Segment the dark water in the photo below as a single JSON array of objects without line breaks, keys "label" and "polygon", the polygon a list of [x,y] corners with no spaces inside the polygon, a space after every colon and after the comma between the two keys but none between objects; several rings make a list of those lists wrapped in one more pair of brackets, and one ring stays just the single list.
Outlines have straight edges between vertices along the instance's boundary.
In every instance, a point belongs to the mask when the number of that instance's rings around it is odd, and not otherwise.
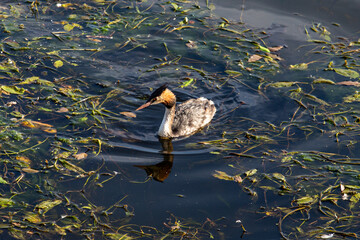
[{"label": "dark water", "polygon": [[[243,158],[239,161],[229,157],[228,152],[222,152],[214,146],[196,143],[207,141],[221,139],[224,131],[229,133],[248,129],[251,123],[243,118],[253,119],[258,122],[269,122],[277,124],[290,120],[297,106],[273,90],[267,91],[268,99],[260,95],[256,92],[257,83],[245,86],[231,79],[219,89],[214,84],[199,80],[196,84],[196,88],[179,88],[179,75],[175,72],[162,74],[144,71],[155,62],[142,62],[146,58],[151,59],[165,57],[166,51],[153,42],[162,40],[154,33],[155,40],[149,37],[149,48],[133,51],[126,55],[121,51],[104,51],[95,55],[96,64],[91,67],[83,64],[74,69],[74,75],[78,76],[84,74],[93,87],[89,92],[98,93],[105,91],[101,84],[110,86],[121,91],[115,101],[106,103],[106,108],[115,112],[132,111],[142,104],[153,89],[167,81],[177,96],[179,102],[192,98],[203,96],[213,100],[217,107],[217,112],[211,125],[203,131],[187,138],[173,141],[171,153],[164,153],[164,148],[155,134],[161,122],[164,109],[162,105],[153,106],[138,112],[136,118],[130,120],[109,122],[106,129],[94,131],[94,135],[108,138],[108,145],[103,145],[101,154],[97,156],[90,156],[82,166],[86,170],[94,170],[104,162],[103,168],[118,173],[116,177],[95,191],[86,193],[93,203],[103,206],[109,206],[126,196],[124,202],[134,210],[135,216],[130,219],[130,223],[164,229],[164,224],[172,215],[186,219],[191,219],[203,224],[209,219],[217,222],[215,239],[280,239],[277,218],[264,217],[259,211],[268,205],[280,206],[292,200],[291,196],[279,196],[271,192],[258,192],[258,196],[254,197],[245,192],[238,183],[219,180],[212,175],[217,171],[223,171],[234,175],[240,172],[229,165],[236,163],[244,171],[251,169],[258,169],[263,172],[271,172],[261,158]],[[314,56],[305,55],[308,49],[299,47],[307,44],[304,27],[319,22],[328,28],[333,35],[348,38],[359,36],[360,20],[358,1],[243,1],[217,0],[212,2],[215,6],[215,14],[233,21],[243,21],[248,27],[266,31],[270,36],[265,40],[269,46],[286,45],[280,55],[285,60],[280,63],[281,67],[314,60]],[[315,133],[305,140],[304,136],[299,133],[296,140],[289,144],[286,140],[271,147],[275,151],[313,150],[322,151],[347,152],[342,148],[338,148],[334,140],[319,133]],[[266,78],[286,81],[299,81],[310,76],[286,71],[278,74],[269,74]],[[224,71],[226,66],[212,62],[211,57],[200,59],[207,64],[193,63],[192,65],[217,72]],[[159,173],[158,178],[147,181],[147,172]],[[74,189],[74,183],[64,181],[63,189]],[[238,220],[242,222],[248,232],[244,235]],[[191,64],[191,54],[181,64]],[[35,25],[32,31],[35,36],[41,28],[36,29]],[[353,149],[353,155],[357,154],[359,150]],[[77,185],[81,188],[83,181]],[[340,24],[341,28],[332,24]]]},{"label": "dark water", "polygon": [[[106,162],[106,167],[115,171],[122,172],[126,177],[120,176],[110,184],[105,184],[101,192],[96,192],[97,201],[109,204],[127,195],[126,201],[135,209],[135,216],[131,221],[141,224],[161,227],[168,217],[170,213],[183,218],[191,218],[199,222],[205,222],[207,218],[214,220],[224,218],[219,221],[218,232],[224,234],[222,239],[240,239],[243,231],[237,220],[241,220],[248,232],[242,237],[246,239],[280,239],[280,234],[277,225],[277,219],[267,218],[257,212],[261,206],[272,205],[280,205],[292,199],[285,197],[281,198],[271,193],[264,193],[255,198],[241,190],[238,184],[220,181],[212,176],[215,170],[231,172],[229,166],[232,162],[219,155],[211,154],[212,148],[200,145],[199,149],[193,149],[187,145],[203,141],[218,139],[223,131],[230,131],[234,128],[241,129],[247,123],[237,123],[240,117],[247,117],[261,122],[266,121],[277,123],[288,120],[295,109],[294,105],[286,102],[280,97],[274,97],[269,101],[243,86],[229,84],[220,91],[213,92],[210,88],[199,84],[197,89],[191,91],[180,89],[174,89],[180,101],[193,97],[205,96],[215,101],[218,111],[212,124],[204,131],[188,138],[173,142],[173,152],[170,157],[161,153],[162,148],[154,134],[157,130],[164,110],[162,106],[151,107],[138,113],[138,117],[131,122],[117,123],[111,126],[115,136],[126,128],[126,136],[118,136],[111,139],[114,148],[104,149],[100,157],[89,160],[89,164],[96,164],[102,157]],[[352,37],[359,32],[359,2],[353,1],[214,1],[216,15],[233,20],[241,20],[251,27],[262,29],[270,33],[269,45],[287,45],[281,56],[286,59],[282,64],[288,65],[308,60],[302,50],[293,51],[305,43],[304,26],[319,21],[337,36]],[[92,76],[110,83],[120,78],[122,84],[126,85],[126,81],[132,81],[134,72],[139,66],[132,68],[110,59],[120,59],[115,53],[103,57],[113,65],[113,70],[100,71]],[[149,74],[145,78],[147,83],[137,82],[136,91],[127,89],[132,94],[122,101],[128,101],[130,106],[121,106],[122,110],[131,111],[145,101],[138,98],[139,94],[150,94],[149,87],[156,87],[167,80],[172,83],[176,80],[169,76],[159,78],[155,75]],[[335,145],[332,139],[316,135],[305,142],[297,142],[287,150],[309,150],[330,151]],[[144,181],[146,177],[145,170],[133,165],[149,166],[163,163],[170,172],[167,178],[160,182],[154,180],[144,183],[129,183],[128,179],[135,181]],[[241,165],[246,169],[263,168],[261,159],[245,159]],[[242,100],[247,103],[233,112],[229,111],[238,106]],[[289,75],[285,74],[272,77],[288,80]],[[293,81],[303,78],[297,74],[293,76]],[[285,149],[287,145],[280,145],[278,149]],[[330,24],[335,23],[341,24],[341,28]],[[222,238],[220,233],[215,239]]]}]

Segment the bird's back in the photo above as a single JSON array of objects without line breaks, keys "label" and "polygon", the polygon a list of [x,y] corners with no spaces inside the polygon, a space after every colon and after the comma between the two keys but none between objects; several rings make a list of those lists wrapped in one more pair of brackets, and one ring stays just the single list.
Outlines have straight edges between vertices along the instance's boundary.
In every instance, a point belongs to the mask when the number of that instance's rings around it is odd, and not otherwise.
[{"label": "bird's back", "polygon": [[212,101],[202,97],[197,99],[190,99],[183,103],[178,105],[176,108],[174,120],[172,127],[174,137],[185,136],[189,135],[197,131],[205,126],[210,123],[216,111],[216,107]]}]

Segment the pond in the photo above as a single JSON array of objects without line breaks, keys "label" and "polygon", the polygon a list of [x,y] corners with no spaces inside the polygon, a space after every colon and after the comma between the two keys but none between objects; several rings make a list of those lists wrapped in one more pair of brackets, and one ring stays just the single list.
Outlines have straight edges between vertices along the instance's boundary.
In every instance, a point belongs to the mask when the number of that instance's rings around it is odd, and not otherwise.
[{"label": "pond", "polygon": [[[215,1],[133,1],[103,0],[39,1],[4,1],[0,5],[1,34],[0,85],[1,101],[0,158],[1,212],[0,239],[316,239],[357,239],[360,227],[360,153],[359,149],[360,117],[359,71],[360,67],[359,5],[358,1],[237,1],[231,0]],[[193,136],[169,140],[159,139],[156,134],[164,114],[164,106],[160,104],[136,111],[148,98],[153,91],[165,83],[176,94],[178,104],[194,97],[205,97],[214,101],[217,111],[211,123]]]}]

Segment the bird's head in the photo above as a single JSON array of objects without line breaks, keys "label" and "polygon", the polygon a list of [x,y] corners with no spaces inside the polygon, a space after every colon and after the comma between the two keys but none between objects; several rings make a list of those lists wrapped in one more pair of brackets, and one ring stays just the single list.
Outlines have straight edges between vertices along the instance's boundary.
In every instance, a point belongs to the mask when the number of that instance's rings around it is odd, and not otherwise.
[{"label": "bird's head", "polygon": [[146,103],[141,106],[135,110],[137,111],[144,108],[148,107],[148,106],[157,104],[162,103],[168,108],[170,108],[174,106],[176,102],[176,98],[173,92],[172,92],[167,88],[167,84],[164,84],[153,92],[146,102]]}]

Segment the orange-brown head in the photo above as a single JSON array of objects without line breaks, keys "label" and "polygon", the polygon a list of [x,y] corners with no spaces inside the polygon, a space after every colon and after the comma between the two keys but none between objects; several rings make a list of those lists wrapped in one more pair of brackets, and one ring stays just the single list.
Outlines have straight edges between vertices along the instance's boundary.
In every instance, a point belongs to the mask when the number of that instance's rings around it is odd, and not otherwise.
[{"label": "orange-brown head", "polygon": [[167,84],[164,84],[153,92],[145,104],[136,109],[136,111],[147,107],[151,105],[162,103],[168,108],[170,108],[174,106],[176,102],[176,98],[173,92],[172,92],[167,88]]}]

